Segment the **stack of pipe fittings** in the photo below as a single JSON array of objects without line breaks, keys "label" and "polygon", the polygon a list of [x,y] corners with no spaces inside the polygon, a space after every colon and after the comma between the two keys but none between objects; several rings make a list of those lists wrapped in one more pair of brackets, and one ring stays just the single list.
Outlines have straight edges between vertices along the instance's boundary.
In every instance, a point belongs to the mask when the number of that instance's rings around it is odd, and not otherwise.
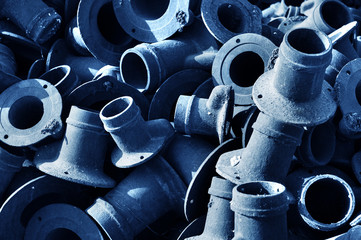
[{"label": "stack of pipe fittings", "polygon": [[355,0],[39,0],[0,0],[0,239],[9,240],[307,240],[361,240],[361,122],[361,2]]}]

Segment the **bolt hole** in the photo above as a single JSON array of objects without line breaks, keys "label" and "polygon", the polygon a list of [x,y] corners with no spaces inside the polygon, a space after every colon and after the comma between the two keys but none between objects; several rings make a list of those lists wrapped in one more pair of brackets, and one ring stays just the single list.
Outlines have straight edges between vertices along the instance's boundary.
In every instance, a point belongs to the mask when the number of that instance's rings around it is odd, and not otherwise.
[{"label": "bolt hole", "polygon": [[8,139],[9,136],[8,135],[4,135],[4,139]]},{"label": "bolt hole", "polygon": [[136,30],[134,28],[131,30],[133,34],[134,32],[135,34]]},{"label": "bolt hole", "polygon": [[332,89],[331,88],[327,88],[328,91],[331,92],[332,92]]},{"label": "bolt hole", "polygon": [[240,180],[240,177],[238,176],[234,177],[238,180]]},{"label": "bolt hole", "polygon": [[140,156],[140,159],[144,159],[144,156]]},{"label": "bolt hole", "polygon": [[70,173],[66,171],[63,173],[67,175]]},{"label": "bolt hole", "polygon": [[48,87],[45,83],[45,85],[43,85],[43,88],[46,89]]},{"label": "bolt hole", "polygon": [[259,99],[263,98],[263,96],[264,95],[260,94],[257,96]]},{"label": "bolt hole", "polygon": [[348,69],[346,72],[347,75],[351,75],[351,73]]},{"label": "bolt hole", "polygon": [[240,39],[236,39],[236,43],[240,43]]}]

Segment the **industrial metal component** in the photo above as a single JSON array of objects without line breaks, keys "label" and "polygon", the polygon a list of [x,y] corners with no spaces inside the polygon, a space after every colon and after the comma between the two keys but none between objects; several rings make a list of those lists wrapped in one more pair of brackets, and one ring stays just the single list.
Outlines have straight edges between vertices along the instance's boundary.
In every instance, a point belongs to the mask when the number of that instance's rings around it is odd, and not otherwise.
[{"label": "industrial metal component", "polygon": [[105,130],[110,133],[110,134],[117,145],[113,151],[112,150],[111,158],[114,165],[120,168],[127,168],[136,166],[149,160],[157,154],[161,150],[174,134],[174,130],[168,120],[162,119],[151,120],[146,122],[141,116],[139,108],[131,97],[120,97],[115,99],[104,106],[100,113],[100,118],[104,125]]},{"label": "industrial metal component", "polygon": [[354,139],[361,137],[361,128],[360,124],[361,120],[361,80],[359,77],[361,70],[361,59],[355,59],[346,64],[341,70],[337,76],[335,86],[337,97],[337,101],[342,114],[342,118],[339,123],[339,132],[346,137]]},{"label": "industrial metal component", "polygon": [[[112,0],[81,0],[79,4],[77,15],[77,23],[81,37],[86,47],[92,54],[96,58],[107,64],[113,65],[115,66],[119,64],[120,57],[125,50],[135,45],[134,39],[124,32],[122,28],[118,23],[113,9]],[[121,17],[129,21],[129,19],[124,15]]]},{"label": "industrial metal component", "polygon": [[184,240],[189,237],[191,237],[195,235],[199,235],[202,234],[203,229],[206,221],[206,215],[204,215],[200,217],[191,222],[182,232],[178,237],[177,240]]},{"label": "industrial metal component", "polygon": [[328,240],[348,240],[359,239],[361,236],[361,226],[357,225],[353,227],[345,233],[339,235],[331,238],[325,239]]},{"label": "industrial metal component", "polygon": [[333,156],[335,151],[336,139],[336,132],[335,128],[331,122],[327,122],[307,129],[306,130],[303,135],[301,144],[297,150],[295,154],[298,160],[303,166],[308,167],[323,166],[328,164]]},{"label": "industrial metal component", "polygon": [[22,79],[14,75],[6,73],[7,72],[0,71],[0,93],[2,92],[11,86],[21,81]]},{"label": "industrial metal component", "polygon": [[235,185],[229,181],[218,177],[213,177],[211,185],[208,191],[210,196],[210,199],[208,205],[208,210],[203,232],[201,235],[188,238],[185,240],[199,240],[203,239],[208,240],[217,240],[222,239],[227,240],[231,240],[233,236],[234,218],[234,214],[230,207],[230,202],[232,199],[232,190]]},{"label": "industrial metal component", "polygon": [[17,65],[16,63],[14,54],[10,48],[5,45],[0,43],[0,71],[4,72],[11,75],[15,75],[17,69]]},{"label": "industrial metal component", "polygon": [[273,69],[262,74],[253,87],[253,99],[260,110],[266,114],[286,123],[304,126],[314,126],[325,122],[333,116],[336,110],[336,104],[333,98],[332,93],[333,89],[328,83],[324,81],[324,73],[331,60],[331,54],[332,45],[330,40],[324,33],[309,29],[296,29],[287,33],[279,49],[279,56]]},{"label": "industrial metal component", "polygon": [[240,105],[249,105],[253,104],[252,95],[252,87],[258,77],[266,71],[269,59],[272,54],[272,51],[277,47],[267,38],[257,34],[248,33],[235,36],[229,40],[221,47],[214,60],[212,67],[212,74],[215,85],[230,85],[234,89],[235,95],[235,104]]},{"label": "industrial metal component", "polygon": [[43,1],[37,0],[30,2],[26,0],[3,0],[0,5],[0,16],[8,18],[25,32],[28,37],[39,44],[43,44],[56,34],[60,27],[61,23],[61,18],[58,14],[54,9],[47,6]]},{"label": "industrial metal component", "polygon": [[148,118],[149,120],[161,118],[164,118],[170,121],[174,120],[173,119],[174,113],[174,107],[176,104],[177,100],[180,95],[191,95],[196,89],[199,85],[205,81],[210,78],[210,74],[204,70],[196,69],[187,69],[178,72],[174,74],[165,81],[161,85],[152,98],[149,109]]},{"label": "industrial metal component", "polygon": [[178,31],[181,31],[184,27],[192,22],[193,16],[192,12],[189,10],[190,4],[190,0],[158,0],[149,5],[149,2],[142,0],[113,0],[114,12],[119,23],[127,33],[135,39],[144,42],[155,42],[163,40],[171,36]]},{"label": "industrial metal component", "polygon": [[39,75],[39,79],[42,79],[50,83],[57,88],[57,89],[62,97],[63,98],[64,98],[69,95],[71,91],[75,89],[80,83],[80,82],[77,75],[72,70],[70,66],[66,65],[60,65],[58,66],[53,68],[46,72],[40,76]]},{"label": "industrial metal component", "polygon": [[232,87],[223,85],[221,86],[216,86],[208,99],[195,97],[195,95],[191,96],[187,96],[181,95],[178,99],[176,106],[174,118],[174,125],[177,132],[188,134],[197,134],[217,137],[220,143],[221,143],[229,137],[230,123],[233,113],[234,98]]},{"label": "industrial metal component", "polygon": [[234,187],[232,196],[231,209],[235,212],[234,229],[234,236],[233,240],[251,239],[258,240],[262,240],[266,239],[273,240],[288,240],[287,223],[287,213],[289,202],[286,192],[286,188],[281,184],[275,182],[263,181],[257,181],[255,182],[250,182]]},{"label": "industrial metal component", "polygon": [[77,22],[77,18],[75,16],[70,22],[65,32],[65,39],[67,46],[78,54],[84,56],[90,56],[91,54],[87,48],[81,35],[80,32]]},{"label": "industrial metal component", "polygon": [[31,79],[27,80],[21,81],[13,85],[0,94],[0,140],[9,145],[19,147],[32,145],[41,141],[50,136],[57,137],[61,132],[63,125],[60,117],[62,110],[62,99],[56,88],[48,82],[40,79]]},{"label": "industrial metal component", "polygon": [[353,172],[354,175],[358,182],[361,183],[361,152],[356,152],[352,157],[351,164]]},{"label": "industrial metal component", "polygon": [[168,212],[173,211],[173,216],[181,214],[186,189],[184,184],[177,174],[163,158],[157,157],[135,169],[112,190],[105,195],[104,198],[98,198],[93,205],[89,207],[86,211],[101,227],[110,239],[118,239],[131,240],[151,223]]},{"label": "industrial metal component", "polygon": [[260,34],[262,30],[262,26],[261,22],[262,18],[262,13],[260,9],[256,6],[245,0],[202,0],[201,11],[202,18],[209,32],[220,42],[224,44],[230,39],[237,35],[244,33],[255,33]]},{"label": "industrial metal component", "polygon": [[194,136],[187,136],[176,134],[176,135],[164,150],[161,154],[165,159],[175,170],[186,185],[187,186],[189,185],[198,169],[203,162],[209,154],[216,147],[204,139],[200,137]]},{"label": "industrial metal component", "polygon": [[51,47],[47,56],[46,63],[46,71],[47,71],[57,66],[62,65],[67,65],[71,67],[71,68],[79,78],[80,82],[84,83],[93,79],[98,70],[105,66],[105,63],[98,60],[93,57],[79,56],[74,55],[66,46],[65,40],[61,39],[57,39]]},{"label": "industrial metal component", "polygon": [[173,74],[181,70],[189,68],[198,69],[209,70],[211,66],[218,48],[217,42],[204,27],[201,21],[195,20],[193,24],[182,32],[182,35],[176,36],[174,38],[151,44],[143,43],[136,46],[125,51],[121,57],[120,62],[120,68],[122,81],[131,85],[143,92],[154,92],[161,84],[164,81]]},{"label": "industrial metal component", "polygon": [[77,183],[96,187],[111,188],[115,186],[115,181],[103,173],[103,167],[106,156],[107,148],[109,137],[103,128],[98,112],[86,110],[73,106],[67,119],[67,126],[64,138],[60,141],[42,146],[37,152],[33,161],[36,167],[43,172],[53,176]]},{"label": "industrial metal component", "polygon": [[249,140],[252,134],[253,130],[252,126],[258,117],[259,111],[257,107],[253,105],[254,106],[235,106],[234,109],[234,115],[231,122],[231,133],[233,137],[239,137],[242,139],[242,143],[241,147],[243,148],[247,146]]},{"label": "industrial metal component", "polygon": [[78,239],[100,240],[104,239],[95,222],[83,211],[77,207],[69,204],[59,203],[55,203],[44,206],[33,214],[26,227],[24,238],[24,240],[38,240],[61,239],[79,240]]},{"label": "industrial metal component", "polygon": [[326,68],[325,75],[325,80],[333,87],[334,87],[337,75],[338,75],[341,70],[350,60],[344,55],[340,52],[334,49],[332,49],[332,59],[330,65]]}]

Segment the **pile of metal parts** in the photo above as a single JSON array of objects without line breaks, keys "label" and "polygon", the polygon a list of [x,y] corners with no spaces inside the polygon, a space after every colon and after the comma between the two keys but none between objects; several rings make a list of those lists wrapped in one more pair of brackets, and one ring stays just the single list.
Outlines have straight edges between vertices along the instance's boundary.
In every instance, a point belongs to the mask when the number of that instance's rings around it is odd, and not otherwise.
[{"label": "pile of metal parts", "polygon": [[361,239],[361,93],[361,1],[354,0],[171,0],[1,0],[0,9],[0,239],[13,240],[133,240],[174,240],[232,240]]}]

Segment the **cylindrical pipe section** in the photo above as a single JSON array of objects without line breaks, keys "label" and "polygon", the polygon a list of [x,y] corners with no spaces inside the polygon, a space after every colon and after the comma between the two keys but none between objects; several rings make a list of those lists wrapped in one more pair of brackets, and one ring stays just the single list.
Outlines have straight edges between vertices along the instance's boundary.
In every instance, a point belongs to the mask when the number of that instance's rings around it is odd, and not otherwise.
[{"label": "cylindrical pipe section", "polygon": [[234,187],[233,191],[233,195],[231,203],[231,208],[235,213],[235,221],[234,236],[233,240],[253,239],[254,240],[287,240],[288,235],[287,228],[287,220],[288,200],[285,187],[281,184],[275,182],[261,181],[250,182]]},{"label": "cylindrical pipe section", "polygon": [[14,54],[10,48],[3,44],[0,44],[0,70],[8,74],[15,75],[17,70],[17,66]]}]

